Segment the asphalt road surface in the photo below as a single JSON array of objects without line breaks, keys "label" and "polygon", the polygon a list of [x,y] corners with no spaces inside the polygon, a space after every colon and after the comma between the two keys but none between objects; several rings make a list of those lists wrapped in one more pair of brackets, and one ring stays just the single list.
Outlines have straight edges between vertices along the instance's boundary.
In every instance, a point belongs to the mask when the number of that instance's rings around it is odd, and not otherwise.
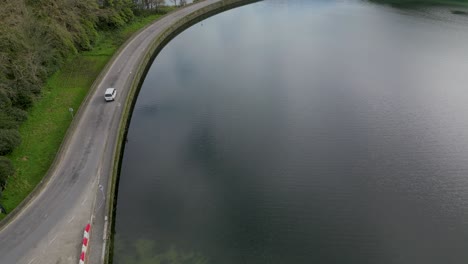
[{"label": "asphalt road surface", "polygon": [[[92,232],[89,263],[100,263],[102,254],[105,199],[104,195],[107,191],[107,186],[111,171],[113,153],[117,140],[118,131],[124,103],[136,70],[142,59],[144,51],[154,38],[175,22],[189,13],[220,0],[207,0],[177,11],[163,18],[149,27],[131,40],[114,61],[88,102],[82,109],[71,137],[49,181],[38,195],[24,208],[12,222],[0,231],[0,264],[39,264],[78,263],[84,226],[93,219],[93,228]],[[106,103],[104,99],[104,90],[109,87],[117,88],[117,96],[115,101]]]}]

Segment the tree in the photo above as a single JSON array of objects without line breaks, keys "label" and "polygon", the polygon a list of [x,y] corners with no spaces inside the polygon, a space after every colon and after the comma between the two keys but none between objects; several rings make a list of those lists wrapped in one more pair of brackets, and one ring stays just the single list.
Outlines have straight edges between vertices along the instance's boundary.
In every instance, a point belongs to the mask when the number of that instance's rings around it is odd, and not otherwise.
[{"label": "tree", "polygon": [[134,18],[134,14],[131,7],[134,7],[134,3],[129,0],[104,0],[104,7],[99,18],[99,24],[101,28],[108,29],[118,28],[121,27]]},{"label": "tree", "polygon": [[[4,111],[4,110],[9,108],[13,105],[12,104],[10,99],[4,91],[3,93],[0,89],[0,110]],[[0,66],[1,68],[1,64],[0,62]],[[1,59],[0,61],[1,63]]]},{"label": "tree", "polygon": [[151,2],[151,9],[155,9],[157,13],[158,11],[159,13],[160,7],[164,6],[165,2],[165,0],[147,0]]},{"label": "tree", "polygon": [[17,129],[19,124],[18,123],[14,118],[3,111],[1,111],[0,114],[0,129]]},{"label": "tree", "polygon": [[17,128],[27,117],[25,110],[31,107],[40,95],[46,81],[48,77],[59,69],[68,58],[81,51],[90,50],[98,37],[98,29],[114,29],[122,26],[134,18],[132,9],[137,4],[144,4],[148,6],[150,1],[157,10],[164,0],[21,0],[17,1],[7,0],[0,0],[0,143],[0,155],[4,155],[12,151],[21,141]]},{"label": "tree", "polygon": [[15,171],[12,163],[8,158],[1,156],[0,157],[0,191],[4,190],[6,187],[7,181],[9,177],[13,175]]},{"label": "tree", "polygon": [[14,129],[0,129],[0,155],[5,155],[11,153],[15,147],[17,147],[21,142],[21,138],[19,133],[18,130]]}]

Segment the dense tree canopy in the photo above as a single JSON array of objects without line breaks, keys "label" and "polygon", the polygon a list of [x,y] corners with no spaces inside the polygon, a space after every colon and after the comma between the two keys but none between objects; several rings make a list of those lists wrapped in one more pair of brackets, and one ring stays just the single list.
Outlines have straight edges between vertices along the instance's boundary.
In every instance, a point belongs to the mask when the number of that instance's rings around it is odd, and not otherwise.
[{"label": "dense tree canopy", "polygon": [[[26,110],[31,107],[40,95],[46,79],[62,65],[66,59],[81,51],[90,50],[98,36],[98,30],[111,30],[122,26],[132,20],[134,16],[132,9],[135,5],[132,0],[16,0],[0,0],[0,143],[0,155],[9,154],[21,141],[17,128],[27,117]],[[10,165],[6,165],[5,158],[1,157],[3,165],[8,167],[10,173]]]}]

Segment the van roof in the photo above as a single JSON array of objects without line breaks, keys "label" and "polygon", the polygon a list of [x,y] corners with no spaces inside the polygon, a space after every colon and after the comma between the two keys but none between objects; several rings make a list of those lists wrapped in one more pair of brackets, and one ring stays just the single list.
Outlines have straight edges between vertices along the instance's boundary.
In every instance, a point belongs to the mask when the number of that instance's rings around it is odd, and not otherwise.
[{"label": "van roof", "polygon": [[107,88],[105,92],[105,94],[112,94],[115,89],[116,88]]}]

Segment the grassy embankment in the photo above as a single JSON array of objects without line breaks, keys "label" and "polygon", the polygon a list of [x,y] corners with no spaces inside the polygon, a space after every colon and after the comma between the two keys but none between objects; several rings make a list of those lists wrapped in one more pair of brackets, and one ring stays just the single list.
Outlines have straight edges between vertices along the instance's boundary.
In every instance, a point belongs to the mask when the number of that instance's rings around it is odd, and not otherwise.
[{"label": "grassy embankment", "polygon": [[[22,124],[19,130],[22,138],[22,144],[8,156],[17,170],[15,175],[10,177],[7,188],[4,192],[0,203],[10,212],[23,201],[42,179],[52,163],[68,128],[72,120],[69,108],[73,108],[76,111],[86,96],[93,82],[119,47],[134,33],[146,25],[162,16],[155,14],[143,17],[137,17],[133,22],[122,29],[110,32],[101,32],[94,48],[90,51],[84,52],[72,58],[58,71],[49,78],[42,92],[42,96],[28,112],[29,116],[28,120]],[[0,214],[0,221],[6,215]],[[167,11],[174,9],[169,7]]]}]

